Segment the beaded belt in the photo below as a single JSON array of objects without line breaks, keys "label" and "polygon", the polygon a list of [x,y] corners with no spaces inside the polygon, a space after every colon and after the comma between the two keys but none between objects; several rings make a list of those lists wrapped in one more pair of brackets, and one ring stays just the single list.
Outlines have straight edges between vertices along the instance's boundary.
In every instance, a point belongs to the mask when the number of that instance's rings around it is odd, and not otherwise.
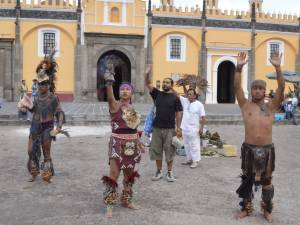
[{"label": "beaded belt", "polygon": [[112,133],[112,134],[111,136],[116,138],[130,140],[134,140],[138,138],[138,134],[137,133],[133,134],[120,134]]}]

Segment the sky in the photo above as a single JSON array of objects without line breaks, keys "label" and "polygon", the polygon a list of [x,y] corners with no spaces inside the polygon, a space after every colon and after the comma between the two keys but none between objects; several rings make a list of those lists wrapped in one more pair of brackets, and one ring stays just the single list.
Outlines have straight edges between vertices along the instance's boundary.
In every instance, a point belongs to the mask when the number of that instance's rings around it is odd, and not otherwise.
[{"label": "sky", "polygon": [[[280,12],[284,13],[285,12],[289,14],[295,14],[300,15],[300,0],[264,0],[263,3],[263,11],[268,12]],[[219,0],[219,8],[222,9],[229,9],[248,10],[249,8],[249,0]],[[176,6],[194,6],[197,4],[202,7],[202,0],[174,0]],[[160,1],[161,0],[152,0],[154,4],[158,6]]]}]

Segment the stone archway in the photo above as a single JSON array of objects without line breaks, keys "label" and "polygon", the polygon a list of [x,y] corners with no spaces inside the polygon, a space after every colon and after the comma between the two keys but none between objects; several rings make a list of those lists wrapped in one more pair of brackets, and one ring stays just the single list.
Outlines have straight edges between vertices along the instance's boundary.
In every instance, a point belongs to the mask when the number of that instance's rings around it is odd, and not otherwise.
[{"label": "stone archway", "polygon": [[107,99],[105,83],[103,76],[105,72],[105,59],[108,55],[109,56],[113,57],[115,68],[115,82],[113,86],[114,94],[115,97],[118,101],[119,97],[119,87],[122,82],[131,82],[131,64],[129,59],[123,52],[116,50],[110,50],[101,55],[97,63],[97,97],[99,101],[107,101]]},{"label": "stone archway", "polygon": [[230,61],[224,61],[218,66],[217,79],[217,102],[220,103],[235,103],[234,83],[234,81],[235,65]]}]

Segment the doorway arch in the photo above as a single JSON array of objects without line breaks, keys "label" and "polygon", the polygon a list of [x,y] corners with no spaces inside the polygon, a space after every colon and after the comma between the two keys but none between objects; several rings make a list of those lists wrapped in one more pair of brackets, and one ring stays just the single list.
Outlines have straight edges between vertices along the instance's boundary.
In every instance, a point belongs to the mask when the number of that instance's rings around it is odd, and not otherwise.
[{"label": "doorway arch", "polygon": [[228,61],[224,61],[218,66],[217,79],[217,102],[220,103],[235,103],[234,83],[235,66],[232,62],[227,60]]},{"label": "doorway arch", "polygon": [[131,64],[129,58],[123,52],[116,50],[111,50],[102,54],[98,60],[97,65],[97,96],[99,101],[107,101],[106,86],[105,88],[104,74],[106,69],[105,62],[107,56],[109,56],[113,59],[114,63],[115,77],[115,81],[113,86],[113,90],[115,98],[119,101],[119,87],[122,82],[131,82]]}]

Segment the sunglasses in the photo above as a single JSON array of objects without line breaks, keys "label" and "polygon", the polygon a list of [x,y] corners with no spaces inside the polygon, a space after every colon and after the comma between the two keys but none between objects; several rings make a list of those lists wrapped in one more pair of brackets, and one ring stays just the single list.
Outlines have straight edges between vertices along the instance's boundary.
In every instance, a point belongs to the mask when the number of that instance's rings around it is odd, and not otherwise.
[{"label": "sunglasses", "polygon": [[49,83],[47,82],[42,82],[37,85],[40,87],[44,87],[49,85]]}]

